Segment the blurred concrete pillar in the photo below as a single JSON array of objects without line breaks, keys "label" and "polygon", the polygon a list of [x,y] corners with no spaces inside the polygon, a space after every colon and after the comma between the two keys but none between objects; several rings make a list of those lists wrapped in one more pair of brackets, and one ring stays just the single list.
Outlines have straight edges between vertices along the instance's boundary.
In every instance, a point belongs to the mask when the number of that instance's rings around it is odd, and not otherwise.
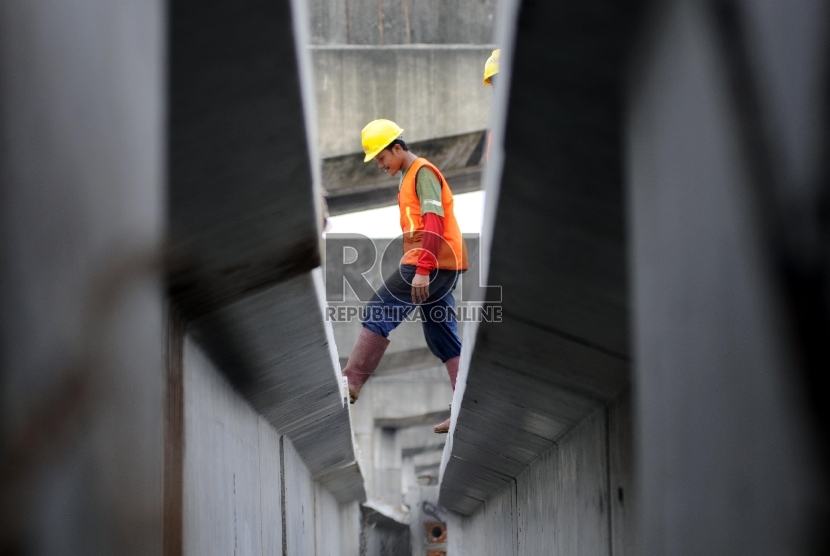
[{"label": "blurred concrete pillar", "polygon": [[2,474],[2,521],[0,554],[152,555],[161,553],[162,445],[162,313],[157,250],[162,231],[164,12],[161,0],[4,0],[0,5],[0,330]]},{"label": "blurred concrete pillar", "polygon": [[[769,20],[772,3],[748,2],[737,19],[732,18],[737,2],[704,3],[680,0],[662,3],[651,19],[648,39],[639,51],[629,92],[630,110],[627,124],[635,363],[635,402],[640,515],[639,553],[654,555],[809,554],[815,541],[814,526],[826,507],[824,483],[817,471],[820,462],[801,380],[798,341],[776,257],[780,257],[776,222],[786,210],[773,191],[765,188],[782,143],[817,140],[816,134],[806,134],[791,113],[807,109],[822,95],[794,95],[800,76],[782,74],[754,81],[748,58],[740,59],[742,49],[764,64],[792,56],[790,67],[822,69],[824,57],[800,48],[813,40],[803,23],[820,15],[815,2],[778,3],[779,16]],[[783,91],[800,106],[784,103],[785,111],[763,110],[760,125],[746,116],[753,110],[752,89],[777,96]],[[756,146],[764,142],[763,124],[786,122],[790,136],[776,136],[765,156]],[[760,20],[770,24],[766,30],[796,23],[774,37],[750,26]]]}]

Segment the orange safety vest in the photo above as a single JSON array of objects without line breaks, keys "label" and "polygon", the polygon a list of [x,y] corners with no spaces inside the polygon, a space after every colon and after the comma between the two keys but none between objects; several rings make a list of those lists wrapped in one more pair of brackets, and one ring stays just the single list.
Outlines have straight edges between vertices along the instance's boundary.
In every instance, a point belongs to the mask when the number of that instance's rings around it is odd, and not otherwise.
[{"label": "orange safety vest", "polygon": [[466,246],[453,211],[453,197],[447,182],[439,170],[424,158],[418,158],[411,165],[404,176],[398,195],[401,228],[403,233],[403,250],[404,254],[401,264],[416,266],[421,253],[424,225],[421,213],[421,207],[416,188],[416,175],[423,166],[430,169],[437,175],[442,187],[442,206],[444,214],[444,232],[437,259],[437,269],[466,270],[468,266]]}]

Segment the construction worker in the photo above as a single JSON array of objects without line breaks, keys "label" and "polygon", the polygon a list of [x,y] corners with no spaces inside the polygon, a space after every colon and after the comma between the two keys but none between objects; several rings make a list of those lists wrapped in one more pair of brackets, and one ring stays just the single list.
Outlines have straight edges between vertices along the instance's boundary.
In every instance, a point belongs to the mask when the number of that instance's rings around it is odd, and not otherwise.
[{"label": "construction worker", "polygon": [[495,49],[485,63],[483,81],[486,86],[492,86],[494,82],[494,77],[499,73],[499,67],[500,49]]},{"label": "construction worker", "polygon": [[[362,143],[365,154],[364,162],[375,160],[380,168],[391,175],[401,174],[398,199],[403,240],[403,256],[399,270],[387,279],[364,310],[361,332],[343,372],[347,378],[351,403],[355,403],[362,387],[376,368],[389,343],[388,336],[416,307],[421,311],[426,342],[431,352],[445,364],[454,391],[462,345],[458,336],[453,293],[460,273],[467,269],[466,247],[453,211],[453,197],[448,184],[439,170],[428,161],[410,152],[402,137],[403,129],[390,120],[380,119],[370,122],[362,131]],[[434,427],[436,433],[448,433],[450,424],[450,419]]]},{"label": "construction worker", "polygon": [[[495,49],[485,63],[484,69],[483,80],[484,85],[492,87],[499,71],[500,49]],[[485,153],[485,160],[489,160],[489,155],[491,143],[491,135],[489,130],[487,130],[487,143]]]}]

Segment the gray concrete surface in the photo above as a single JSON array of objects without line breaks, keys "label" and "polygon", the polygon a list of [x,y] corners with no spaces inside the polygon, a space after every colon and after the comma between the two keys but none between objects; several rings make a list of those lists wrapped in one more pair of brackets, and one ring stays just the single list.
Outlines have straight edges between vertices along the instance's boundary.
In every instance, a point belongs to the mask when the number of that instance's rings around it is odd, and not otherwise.
[{"label": "gray concrete surface", "polygon": [[436,526],[441,527],[445,522],[448,512],[438,506],[438,488],[436,484],[430,486],[421,485],[410,488],[405,497],[407,504],[410,509],[410,530],[411,552],[414,555],[426,554],[430,551],[445,551],[449,548],[446,539],[437,541],[430,531]]},{"label": "gray concrete surface", "polygon": [[471,516],[465,517],[453,512],[448,515],[448,553],[454,556],[479,555],[494,555],[515,556],[518,552],[518,540],[519,536],[518,523],[518,513],[515,485],[510,485],[487,500],[481,509]]},{"label": "gray concrete surface", "polygon": [[[0,245],[2,448],[0,553],[158,554],[275,551],[291,554],[410,553],[441,444],[429,438],[427,423],[450,398],[441,367],[405,367],[410,355],[425,363],[417,326],[365,390],[364,406],[350,415],[338,382],[334,336],[321,317],[319,185],[311,65],[301,18],[305,3],[173,3],[169,12],[170,83],[164,83],[164,12],[160,3],[12,1],[0,5]],[[827,515],[826,430],[827,235],[825,145],[827,6],[814,0],[779,5],[747,1],[706,4],[675,0],[655,5],[632,66],[623,66],[631,13],[613,2],[545,3],[508,2],[498,20],[522,34],[502,33],[504,79],[494,98],[494,148],[486,172],[488,206],[482,255],[490,283],[502,286],[505,322],[470,328],[453,414],[454,432],[445,442],[439,502],[446,505],[450,554],[813,554],[827,547],[820,526]],[[455,72],[447,60],[481,47],[368,46],[318,47],[346,59],[355,50],[382,57],[380,70],[415,75],[425,52],[452,77],[431,83],[421,96],[448,97],[438,83],[465,87],[474,61]],[[418,10],[433,3],[352,3],[345,33],[369,42],[418,41]],[[403,523],[357,507],[363,492],[359,461],[370,461],[370,486],[395,503]],[[170,250],[162,255],[165,151],[168,159]],[[464,3],[439,4],[424,28],[441,29]],[[316,33],[325,43],[342,40],[333,18]],[[158,271],[165,260],[172,307],[165,307]],[[182,546],[165,543],[178,522]],[[630,353],[634,363],[633,399],[628,399]],[[165,89],[169,94],[167,142],[163,122]],[[169,357],[165,368],[162,339],[167,325]],[[372,38],[372,10],[377,7],[377,38]],[[354,453],[351,419],[362,450]],[[188,342],[179,316],[191,322]]]},{"label": "gray concrete surface", "polygon": [[320,154],[325,158],[361,152],[360,132],[367,123],[377,118],[386,118],[397,122],[404,130],[404,138],[408,141],[419,141],[485,130],[492,89],[482,84],[483,65],[494,48],[491,44],[476,45],[423,45],[394,47],[320,46],[312,48],[318,115]]},{"label": "gray concrete surface", "polygon": [[163,396],[162,293],[159,264],[163,223],[164,11],[162,2],[17,0],[0,2],[0,307],[0,518],[0,552],[10,554],[161,555],[162,505]]},{"label": "gray concrete surface", "polygon": [[200,347],[188,337],[184,350],[184,406],[185,410],[184,465],[184,531],[183,554],[197,556],[228,554],[273,554],[282,552],[283,542],[280,443],[280,434],[241,397],[237,394]]},{"label": "gray concrete surface", "polygon": [[360,556],[361,545],[362,527],[361,504],[357,501],[340,504],[339,514],[340,530],[340,551],[341,556]]},{"label": "gray concrete surface", "polygon": [[365,551],[366,556],[384,556],[388,554],[393,554],[397,556],[410,556],[410,547],[409,528],[405,526],[392,526],[381,523],[368,523],[364,525]]},{"label": "gray concrete surface", "polygon": [[451,44],[455,43],[482,44],[492,42],[495,9],[497,2],[493,0],[467,0],[451,2],[443,2],[439,0],[352,0],[310,0],[309,4],[311,32],[313,44],[398,44],[421,43]]},{"label": "gray concrete surface", "polygon": [[539,554],[544,553],[582,555],[610,555],[609,502],[605,411],[599,410],[587,417],[553,448],[532,464],[517,480],[516,489],[518,524],[518,554]]},{"label": "gray concrete surface", "polygon": [[[177,2],[170,5],[169,122],[169,279],[171,295],[188,317],[194,317],[255,290],[303,274],[319,265],[320,211],[319,180],[312,72],[307,48],[307,22],[303,20],[304,2],[266,2],[259,0],[231,3],[215,0],[206,3]],[[299,14],[296,23],[292,21],[292,10]]]},{"label": "gray concrete surface", "polygon": [[[759,3],[713,5],[679,1],[654,5],[634,52],[636,64],[624,66],[620,55],[630,44],[624,15],[608,5],[521,4],[515,50],[502,58],[510,72],[509,97],[495,97],[508,109],[502,132],[498,118],[494,124],[494,173],[485,175],[489,214],[483,256],[489,260],[489,283],[503,283],[506,322],[500,327],[478,326],[475,347],[466,353],[453,411],[454,431],[445,450],[440,501],[468,517],[452,516],[450,551],[461,554],[541,554],[811,554],[826,548],[826,481],[821,474],[826,437],[815,425],[826,422],[826,382],[818,379],[826,353],[826,276],[826,218],[816,210],[826,202],[826,171],[814,156],[825,148],[815,118],[826,109],[826,49],[827,7],[811,1],[788,7]],[[545,334],[581,344],[582,354],[541,348]],[[630,344],[634,347],[634,398],[625,396]],[[521,224],[545,238],[537,244],[522,236]],[[627,83],[628,113],[613,89]],[[543,450],[557,420],[564,434]],[[526,396],[541,386],[549,388],[545,401]],[[526,245],[534,249],[535,259],[521,268]],[[545,276],[538,290],[522,276]],[[630,199],[623,198],[622,178],[628,180]],[[627,271],[633,287],[629,309]],[[524,49],[536,44],[533,61]],[[627,322],[632,310],[633,341]],[[521,189],[538,179],[532,192]]]},{"label": "gray concrete surface", "polygon": [[470,518],[451,513],[448,517],[449,554],[456,556],[477,555],[485,556],[554,554],[585,555],[635,554],[632,550],[633,520],[627,517],[624,494],[630,483],[630,468],[613,461],[631,454],[629,408],[630,396],[624,396],[608,410],[599,407],[538,458],[502,490],[490,498]]},{"label": "gray concrete surface", "polygon": [[[3,418],[1,552],[17,554],[189,554],[273,552],[339,554],[340,500],[353,504],[365,496],[340,385],[332,334],[322,319],[319,271],[319,194],[314,152],[305,131],[313,98],[306,50],[296,50],[289,5],[235,4],[177,4],[170,10],[170,84],[164,82],[165,18],[159,3],[43,2],[0,6],[2,189],[2,298],[5,311],[1,326]],[[293,360],[286,362],[287,346],[255,335],[296,313],[307,315],[305,339],[280,332],[283,342],[296,342]],[[318,396],[282,383],[254,383],[275,365],[282,378],[313,376]],[[170,251],[163,253],[165,148],[169,144]],[[295,60],[285,52],[299,53],[289,74],[250,69],[253,64]],[[270,212],[280,193],[294,202],[285,219]],[[275,144],[272,133],[284,123],[301,136]],[[163,297],[161,270],[166,262],[173,307]],[[165,88],[170,93],[168,143],[163,128]],[[188,320],[204,350],[185,337],[183,321]],[[285,407],[303,401],[306,414]],[[165,365],[162,340],[166,332],[169,346]],[[250,366],[234,366],[238,352]],[[283,515],[290,526],[283,537]],[[286,474],[292,481],[285,497]]]},{"label": "gray concrete surface", "polygon": [[799,275],[813,258],[811,229],[821,229],[813,211],[791,212],[797,206],[819,206],[817,180],[818,147],[810,114],[826,109],[826,47],[827,5],[815,1],[776,6],[742,2],[735,19],[698,3],[678,1],[655,13],[637,63],[627,124],[635,338],[637,413],[640,544],[641,553],[702,554],[818,554],[826,517],[826,473],[820,472],[806,370],[812,356],[805,327],[821,331],[820,322],[804,321],[811,313],[792,311],[799,298],[818,308],[822,300]]},{"label": "gray concrete surface", "polygon": [[[348,408],[345,404],[331,329],[323,320],[320,263],[321,202],[311,62],[308,52],[304,2],[231,4],[217,1],[206,4],[174,4],[170,13],[170,244],[168,278],[172,304],[188,325],[189,332],[233,390],[227,392],[232,407],[243,407],[280,442],[256,459],[255,448],[235,451],[233,442],[252,442],[248,433],[211,446],[219,455],[231,450],[236,455],[203,460],[184,470],[184,477],[221,473],[246,482],[235,492],[248,506],[257,495],[269,500],[274,479],[279,481],[280,495],[266,519],[275,520],[283,533],[261,548],[294,554],[341,554],[340,505],[366,499],[363,481],[356,457]],[[219,512],[208,513],[197,525],[199,536],[228,530],[221,513],[254,522],[253,508],[237,511],[226,497]],[[264,457],[278,472],[266,478],[253,473]],[[234,419],[217,401],[216,417],[204,424]],[[256,550],[256,546],[236,545],[246,538],[247,530],[233,536],[235,548]],[[240,470],[224,473],[226,457]],[[193,411],[194,400],[185,398],[184,412]],[[223,550],[221,542],[207,544],[205,550]],[[185,518],[192,518],[192,506],[184,505]]]},{"label": "gray concrete surface", "polygon": [[314,272],[252,295],[191,321],[193,334],[216,360],[236,389],[281,433],[288,434],[314,477],[322,480],[345,501],[362,497],[362,481],[357,467],[348,409],[345,405],[333,339],[324,320],[321,306],[322,284],[319,272]]},{"label": "gray concrete surface", "polygon": [[331,330],[322,320],[322,281],[316,268],[320,262],[320,196],[311,69],[303,1],[266,6],[259,1],[232,5],[214,1],[206,5],[177,4],[171,9],[170,156],[170,227],[169,284],[173,304],[188,322],[190,331],[238,393],[281,434],[288,434],[308,471],[341,503],[366,497],[355,455],[348,410],[345,406]]},{"label": "gray concrete surface", "polygon": [[329,343],[318,294],[322,296],[319,273],[298,277],[244,298],[189,322],[193,333],[221,365],[236,388],[281,431],[290,432],[342,408],[343,399],[333,358],[334,349]]},{"label": "gray concrete surface", "polygon": [[[184,456],[183,553],[203,555],[236,553],[245,554],[283,553],[284,546],[287,554],[329,556],[357,556],[359,552],[360,523],[357,505],[364,498],[361,479],[359,494],[337,487],[350,480],[316,480],[289,438],[279,432],[234,389],[201,347],[188,337],[184,350]],[[360,478],[360,469],[347,470]]]},{"label": "gray concrete surface", "polygon": [[[340,507],[334,496],[325,488],[318,484],[315,487],[315,556],[339,556],[343,554],[342,545],[344,536],[341,530]],[[360,532],[352,530],[352,534]],[[358,535],[352,542],[357,541]]]},{"label": "gray concrete surface", "polygon": [[293,556],[300,556],[315,554],[316,533],[315,516],[315,486],[308,469],[288,438],[284,436],[281,439],[281,448],[280,457],[283,474],[283,480],[282,487],[285,512],[284,517],[285,542],[283,546],[283,553]]},{"label": "gray concrete surface", "polygon": [[[486,284],[501,286],[503,319],[501,323],[483,323],[471,329],[475,343],[468,341],[453,409],[455,425],[443,462],[441,504],[468,516],[522,472],[537,456],[600,405],[611,403],[626,389],[629,380],[628,313],[620,132],[622,112],[615,88],[622,73],[622,13],[611,5],[598,12],[587,6],[524,5],[516,16],[519,30],[513,49],[505,48],[495,101],[497,118],[492,122],[493,146],[485,177],[487,202],[481,259],[488,269]],[[501,19],[509,29],[517,5],[507,2]],[[508,46],[513,40],[507,35],[498,41]]]},{"label": "gray concrete surface", "polygon": [[[467,332],[475,340],[467,343],[453,409],[453,430],[444,451],[439,502],[456,513],[448,517],[449,554],[631,554],[633,519],[625,502],[630,500],[632,435],[627,391],[629,379],[628,312],[620,131],[622,110],[613,88],[622,74],[622,17],[610,5],[598,12],[587,6],[524,5],[516,14],[520,30],[513,49],[507,48],[495,101],[491,157],[484,176],[487,202],[481,259],[488,269],[486,283],[500,285],[503,322],[472,325]],[[506,3],[503,17],[509,31],[516,4]]]}]

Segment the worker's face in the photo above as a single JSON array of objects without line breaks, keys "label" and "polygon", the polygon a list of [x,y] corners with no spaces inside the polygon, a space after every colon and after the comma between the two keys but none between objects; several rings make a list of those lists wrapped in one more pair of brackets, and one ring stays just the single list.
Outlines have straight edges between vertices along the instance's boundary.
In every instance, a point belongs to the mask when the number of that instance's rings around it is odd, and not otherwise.
[{"label": "worker's face", "polygon": [[376,160],[379,168],[391,175],[394,175],[399,172],[403,163],[403,150],[400,145],[395,144],[392,149],[384,149],[377,155]]}]

